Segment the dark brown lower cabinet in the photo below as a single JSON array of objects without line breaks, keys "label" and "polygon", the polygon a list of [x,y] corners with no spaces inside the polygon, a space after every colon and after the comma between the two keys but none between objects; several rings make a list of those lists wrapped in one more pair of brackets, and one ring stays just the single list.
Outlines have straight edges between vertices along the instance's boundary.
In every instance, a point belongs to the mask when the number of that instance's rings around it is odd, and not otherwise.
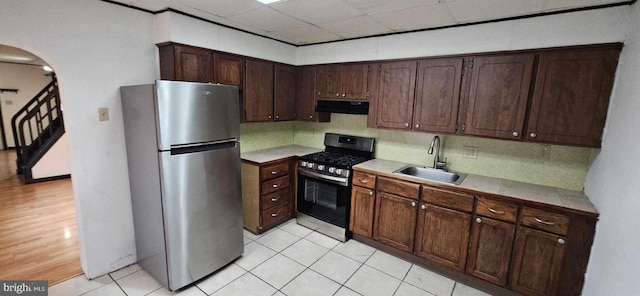
[{"label": "dark brown lower cabinet", "polygon": [[353,233],[365,236],[371,238],[373,234],[373,216],[375,204],[375,192],[371,189],[354,186],[352,189],[352,193],[350,215],[350,229]]},{"label": "dark brown lower cabinet", "polygon": [[505,287],[507,283],[511,254],[515,233],[515,225],[513,224],[487,218],[476,216],[473,222],[466,273],[489,282]]},{"label": "dark brown lower cabinet", "polygon": [[519,227],[514,246],[513,263],[511,273],[510,289],[516,292],[526,295],[556,295],[559,276],[566,247],[566,238],[561,236],[525,227]]},{"label": "dark brown lower cabinet", "polygon": [[471,215],[469,214],[428,204],[421,203],[418,213],[418,220],[416,234],[414,254],[436,263],[460,271],[464,271],[466,261],[470,230]]},{"label": "dark brown lower cabinet", "polygon": [[417,201],[390,194],[379,192],[376,201],[374,229],[374,239],[380,242],[391,246],[403,251],[412,252],[413,250],[417,213]]}]

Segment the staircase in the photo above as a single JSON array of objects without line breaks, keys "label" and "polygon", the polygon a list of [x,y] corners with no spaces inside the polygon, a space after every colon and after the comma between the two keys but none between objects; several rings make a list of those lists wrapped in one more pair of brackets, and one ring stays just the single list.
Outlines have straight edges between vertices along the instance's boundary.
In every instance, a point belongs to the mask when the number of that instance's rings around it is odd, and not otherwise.
[{"label": "staircase", "polygon": [[62,110],[56,77],[52,75],[52,82],[46,86],[32,99],[12,117],[12,129],[17,157],[16,161],[18,174],[22,174],[25,183],[31,183],[35,182],[32,176],[31,171],[33,167],[57,141],[65,133],[64,128]]}]

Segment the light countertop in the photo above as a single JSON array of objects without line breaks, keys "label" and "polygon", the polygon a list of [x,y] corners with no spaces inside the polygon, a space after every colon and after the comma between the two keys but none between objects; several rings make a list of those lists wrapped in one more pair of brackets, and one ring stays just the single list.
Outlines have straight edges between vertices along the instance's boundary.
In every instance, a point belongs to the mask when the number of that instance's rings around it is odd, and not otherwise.
[{"label": "light countertop", "polygon": [[426,181],[422,179],[393,174],[393,172],[407,165],[407,163],[378,159],[374,159],[354,166],[354,169],[369,171],[376,173],[389,175],[397,178],[415,182],[436,184],[439,186],[447,186],[475,191],[481,193],[485,193],[506,196],[528,201],[552,205],[588,213],[597,214],[597,210],[582,192],[526,183],[471,174],[466,177],[460,185],[455,185],[440,183]]},{"label": "light countertop", "polygon": [[297,145],[286,145],[288,146],[283,146],[272,148],[241,153],[241,159],[247,161],[253,162],[257,164],[260,164],[269,162],[294,156],[301,156],[312,153],[323,151],[323,149],[309,147],[305,146]]}]

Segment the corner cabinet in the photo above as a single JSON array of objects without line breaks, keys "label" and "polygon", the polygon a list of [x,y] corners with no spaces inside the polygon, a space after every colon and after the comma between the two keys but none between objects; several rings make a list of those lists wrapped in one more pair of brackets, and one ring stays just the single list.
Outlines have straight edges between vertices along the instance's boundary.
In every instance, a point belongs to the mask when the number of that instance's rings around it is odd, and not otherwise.
[{"label": "corner cabinet", "polygon": [[409,261],[431,267],[459,280],[477,284],[501,294],[508,290],[524,295],[580,295],[595,230],[596,215],[578,212],[574,210],[543,205],[503,196],[487,194],[456,187],[412,182],[383,173],[379,174],[367,170],[354,169],[350,227],[355,239],[396,254]]},{"label": "corner cabinet", "polygon": [[242,161],[241,165],[242,173],[242,187],[244,228],[254,233],[258,234],[281,223],[292,217],[294,210],[294,186],[295,176],[294,171],[295,163],[295,159],[284,159],[262,164],[258,164]]},{"label": "corner cabinet", "polygon": [[211,50],[184,45],[169,43],[171,44],[162,44],[158,45],[160,62],[160,75],[162,80],[171,80],[210,83],[214,81],[213,76],[213,54]]},{"label": "corner cabinet", "polygon": [[551,51],[540,54],[527,131],[525,138],[530,141],[537,141],[593,147],[600,147],[601,138],[604,126],[620,49],[584,49],[567,51]]}]

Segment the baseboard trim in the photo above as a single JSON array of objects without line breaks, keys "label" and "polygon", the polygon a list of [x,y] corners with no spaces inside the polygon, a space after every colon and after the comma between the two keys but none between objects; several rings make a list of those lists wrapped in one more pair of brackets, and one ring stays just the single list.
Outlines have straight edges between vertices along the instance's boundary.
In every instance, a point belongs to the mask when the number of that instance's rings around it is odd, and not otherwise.
[{"label": "baseboard trim", "polygon": [[35,179],[25,180],[25,184],[30,184],[44,182],[58,180],[64,179],[71,178],[71,176],[70,174],[66,174],[66,175],[55,176],[51,177],[41,178]]}]

